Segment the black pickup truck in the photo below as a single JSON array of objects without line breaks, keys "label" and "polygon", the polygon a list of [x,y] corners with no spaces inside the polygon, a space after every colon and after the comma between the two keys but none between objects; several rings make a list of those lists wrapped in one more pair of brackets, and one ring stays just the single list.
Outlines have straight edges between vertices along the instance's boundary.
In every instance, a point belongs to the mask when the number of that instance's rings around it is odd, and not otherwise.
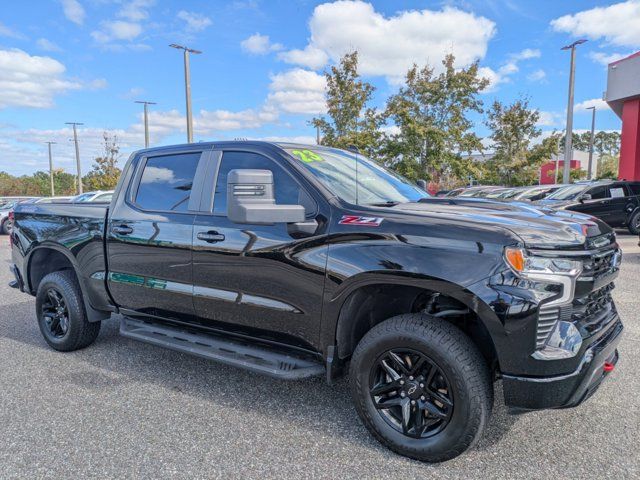
[{"label": "black pickup truck", "polygon": [[505,403],[515,411],[576,406],[592,395],[618,361],[617,347],[623,328],[610,294],[622,259],[613,231],[600,220],[576,213],[479,199],[431,198],[417,187],[357,153],[324,147],[260,142],[216,142],[148,149],[131,155],[109,206],[36,204],[17,207],[11,237],[14,286],[35,296],[37,322],[46,342],[56,350],[68,351],[86,347],[97,338],[101,321],[119,313],[121,335],[288,380],[324,374],[330,383],[348,370],[353,400],[363,422],[375,437],[397,453],[425,461],[440,461],[455,457],[477,442],[485,428],[493,405],[493,382],[502,380]]}]

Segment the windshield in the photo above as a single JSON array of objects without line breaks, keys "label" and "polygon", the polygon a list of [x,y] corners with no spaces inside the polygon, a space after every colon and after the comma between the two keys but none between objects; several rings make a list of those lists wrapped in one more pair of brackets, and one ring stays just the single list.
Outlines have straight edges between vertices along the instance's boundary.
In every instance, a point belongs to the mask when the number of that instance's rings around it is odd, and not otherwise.
[{"label": "windshield", "polygon": [[73,202],[86,202],[90,200],[94,195],[94,193],[84,193],[86,194],[82,194],[74,198]]},{"label": "windshield", "polygon": [[346,202],[362,205],[413,202],[429,197],[427,193],[406,179],[368,159],[362,155],[331,148],[316,149],[300,148],[285,150],[296,159],[334,194]]},{"label": "windshield", "polygon": [[572,185],[558,190],[547,197],[547,199],[552,200],[569,200],[574,199],[580,195],[587,188],[583,185]]}]

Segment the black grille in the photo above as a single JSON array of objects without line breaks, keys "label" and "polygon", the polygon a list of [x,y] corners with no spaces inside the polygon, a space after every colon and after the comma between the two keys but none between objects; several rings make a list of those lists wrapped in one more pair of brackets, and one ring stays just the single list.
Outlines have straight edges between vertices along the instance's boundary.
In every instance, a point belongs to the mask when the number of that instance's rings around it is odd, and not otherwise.
[{"label": "black grille", "polygon": [[612,299],[611,291],[614,289],[614,284],[611,283],[603,287],[584,296],[575,298],[573,302],[573,308],[572,319],[577,320],[582,320],[588,317],[598,316],[598,314],[609,311],[611,307]]},{"label": "black grille", "polygon": [[617,261],[619,253],[617,250],[612,250],[594,255],[590,258],[585,260],[583,263],[583,271],[580,279],[587,280],[596,279],[602,276],[612,273],[618,269]]}]

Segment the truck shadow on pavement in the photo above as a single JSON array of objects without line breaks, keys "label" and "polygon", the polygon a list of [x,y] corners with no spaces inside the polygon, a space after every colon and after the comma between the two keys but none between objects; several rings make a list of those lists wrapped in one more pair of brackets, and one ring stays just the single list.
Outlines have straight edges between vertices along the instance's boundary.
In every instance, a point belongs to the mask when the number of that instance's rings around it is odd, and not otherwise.
[{"label": "truck shadow on pavement", "polygon": [[[61,362],[60,358],[67,359],[65,371],[56,381],[93,391],[117,389],[124,384],[139,383],[143,389],[148,383],[163,389],[174,408],[179,408],[181,395],[190,396],[209,404],[211,415],[215,415],[218,408],[237,410],[239,420],[246,411],[263,418],[265,422],[292,423],[323,436],[339,436],[347,440],[378,450],[384,455],[393,455],[370,436],[358,418],[351,401],[347,379],[343,378],[332,386],[328,386],[323,377],[290,382],[278,380],[184,354],[123,338],[118,333],[119,317],[103,322],[99,337],[94,344],[82,350],[68,353],[57,352],[49,348],[42,338],[33,313],[33,302],[23,302],[5,306],[5,313],[0,318],[0,337],[25,344],[53,362]],[[502,389],[499,381],[495,389],[495,401],[492,418],[485,435],[476,449],[486,450],[499,443],[519,417],[508,414],[502,400]]]}]

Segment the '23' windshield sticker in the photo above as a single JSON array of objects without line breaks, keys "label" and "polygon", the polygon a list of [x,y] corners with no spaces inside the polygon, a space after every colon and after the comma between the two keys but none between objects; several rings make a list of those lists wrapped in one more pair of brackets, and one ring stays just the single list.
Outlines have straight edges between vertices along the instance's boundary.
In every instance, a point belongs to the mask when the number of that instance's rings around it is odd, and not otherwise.
[{"label": "'23' windshield sticker", "polygon": [[304,150],[292,150],[291,153],[300,160],[306,163],[310,163],[318,161],[323,161],[323,158],[318,154],[310,150],[306,149]]},{"label": "'23' windshield sticker", "polygon": [[343,215],[338,224],[345,225],[369,226],[378,227],[382,222],[384,217],[371,217],[351,215]]}]

